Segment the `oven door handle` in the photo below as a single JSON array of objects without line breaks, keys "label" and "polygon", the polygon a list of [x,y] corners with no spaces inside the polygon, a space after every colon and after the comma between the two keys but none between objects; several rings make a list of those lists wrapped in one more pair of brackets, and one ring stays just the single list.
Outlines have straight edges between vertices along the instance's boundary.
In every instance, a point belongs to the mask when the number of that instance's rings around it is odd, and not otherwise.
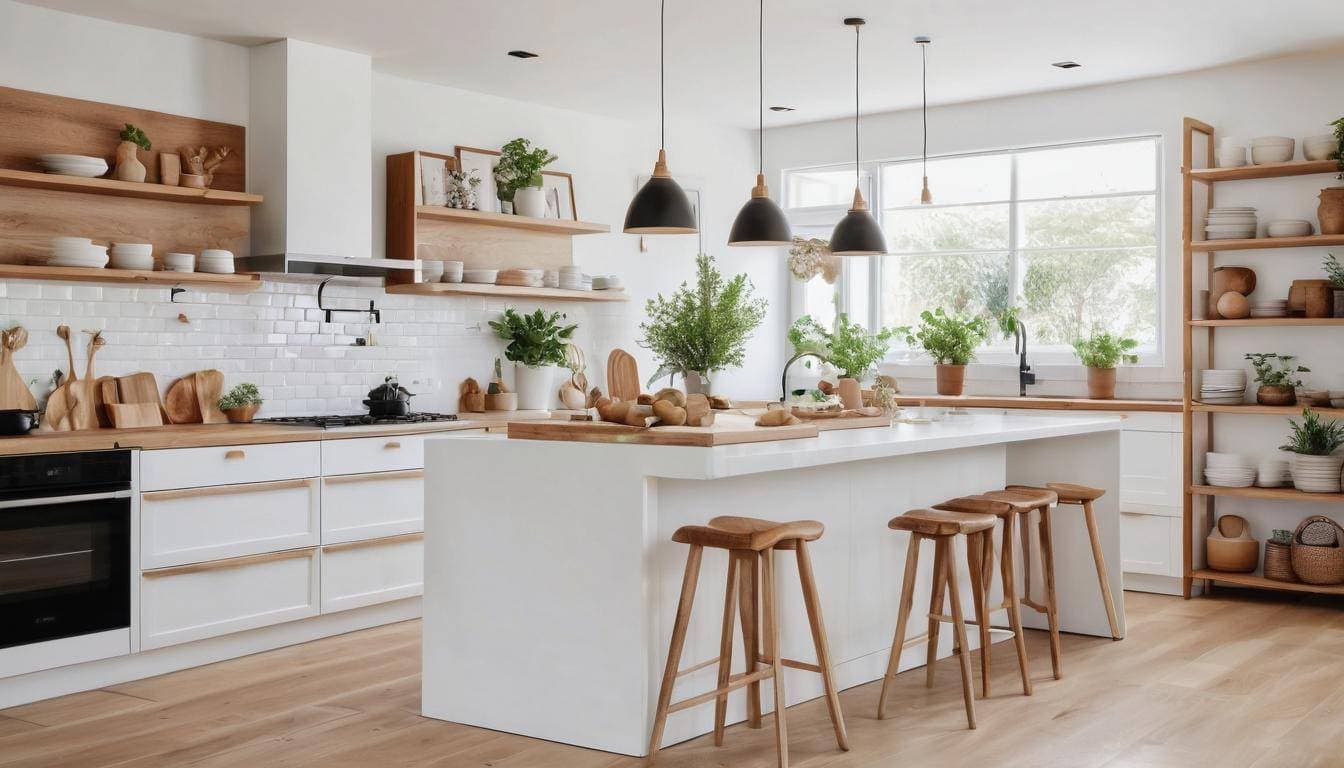
[{"label": "oven door handle", "polygon": [[121,490],[101,493],[15,499],[0,501],[0,510],[36,507],[105,500],[131,498],[132,490]]}]

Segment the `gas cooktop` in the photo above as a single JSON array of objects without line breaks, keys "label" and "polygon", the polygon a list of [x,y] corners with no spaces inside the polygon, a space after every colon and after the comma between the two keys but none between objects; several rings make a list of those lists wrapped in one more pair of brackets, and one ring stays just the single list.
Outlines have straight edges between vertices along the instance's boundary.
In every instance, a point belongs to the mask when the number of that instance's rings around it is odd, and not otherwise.
[{"label": "gas cooktop", "polygon": [[369,425],[384,425],[413,424],[448,421],[456,421],[458,417],[452,414],[443,414],[427,412],[420,412],[399,416],[374,417],[367,414],[355,415],[328,415],[279,417],[254,419],[255,423],[266,423],[325,428],[351,427]]}]

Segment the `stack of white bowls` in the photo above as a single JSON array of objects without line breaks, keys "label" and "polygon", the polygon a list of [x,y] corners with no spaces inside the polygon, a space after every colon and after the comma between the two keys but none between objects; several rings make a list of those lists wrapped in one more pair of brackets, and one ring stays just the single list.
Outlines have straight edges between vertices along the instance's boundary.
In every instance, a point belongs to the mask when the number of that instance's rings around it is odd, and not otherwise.
[{"label": "stack of white bowls", "polygon": [[574,265],[562,266],[558,271],[558,287],[567,290],[584,290],[584,277],[581,267]]},{"label": "stack of white bowls", "polygon": [[198,271],[205,273],[220,274],[233,274],[235,270],[234,254],[228,250],[216,249],[204,249],[199,257],[197,265]]},{"label": "stack of white bowls", "polygon": [[1286,317],[1288,312],[1286,299],[1263,299],[1257,298],[1251,300],[1250,317],[1255,318],[1280,317]]},{"label": "stack of white bowls", "polygon": [[107,250],[105,246],[93,244],[90,238],[68,237],[54,237],[51,242],[52,246],[52,255],[46,262],[48,266],[69,267],[102,268],[108,263]]},{"label": "stack of white bowls", "polygon": [[592,279],[592,286],[593,290],[620,290],[622,287],[621,279],[615,275],[606,275],[604,276],[594,276]]},{"label": "stack of white bowls", "polygon": [[463,281],[464,267],[464,263],[460,261],[442,261],[443,269],[443,273],[441,277],[441,282],[454,283],[460,283]]},{"label": "stack of white bowls", "polygon": [[1289,461],[1285,459],[1270,458],[1262,460],[1258,467],[1255,484],[1260,487],[1280,487],[1292,484],[1292,476],[1289,470]]},{"label": "stack of white bowls", "polygon": [[1257,223],[1256,208],[1247,206],[1222,206],[1210,208],[1207,217],[1205,231],[1207,240],[1238,239],[1247,239],[1256,237]]},{"label": "stack of white bowls", "polygon": [[1247,384],[1246,371],[1242,369],[1207,369],[1202,372],[1200,394],[1200,401],[1206,404],[1222,404],[1239,405],[1243,403]]},{"label": "stack of white bowls", "polygon": [[1333,135],[1327,134],[1303,138],[1303,153],[1306,160],[1313,161],[1330,159],[1330,155],[1335,151],[1337,145]]},{"label": "stack of white bowls", "polygon": [[108,163],[103,158],[63,154],[48,154],[40,156],[39,160],[46,173],[93,178],[103,176],[108,170]]},{"label": "stack of white bowls", "polygon": [[1288,137],[1267,136],[1253,139],[1251,143],[1251,155],[1252,163],[1256,165],[1287,162],[1292,160],[1294,156],[1296,143],[1295,139]]},{"label": "stack of white bowls", "polygon": [[163,255],[163,267],[164,271],[180,272],[193,272],[195,268],[196,259],[195,255],[190,253],[170,252]]},{"label": "stack of white bowls", "polygon": [[1313,226],[1311,222],[1306,220],[1295,220],[1283,219],[1269,221],[1266,226],[1266,236],[1271,238],[1284,237],[1304,237],[1313,234]]},{"label": "stack of white bowls", "polygon": [[559,288],[559,270],[552,269],[544,270],[543,279],[543,286],[549,288]]},{"label": "stack of white bowls", "polygon": [[116,269],[151,271],[154,265],[154,261],[152,252],[153,248],[152,244],[144,243],[113,243],[111,251],[110,267]]},{"label": "stack of white bowls", "polygon": [[1257,468],[1253,466],[1242,456],[1234,454],[1207,452],[1204,472],[1205,478],[1209,485],[1224,487],[1250,487],[1257,478]]},{"label": "stack of white bowls", "polygon": [[464,269],[462,281],[466,283],[481,284],[494,284],[499,270],[491,269]]}]

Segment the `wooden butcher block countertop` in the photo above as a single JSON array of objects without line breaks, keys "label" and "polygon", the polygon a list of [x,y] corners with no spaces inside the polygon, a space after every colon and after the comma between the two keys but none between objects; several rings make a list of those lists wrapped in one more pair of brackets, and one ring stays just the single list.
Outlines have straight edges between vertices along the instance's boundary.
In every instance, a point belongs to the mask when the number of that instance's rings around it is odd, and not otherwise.
[{"label": "wooden butcher block countertop", "polygon": [[922,403],[931,407],[999,408],[1012,409],[1102,411],[1121,412],[1159,412],[1180,413],[1183,403],[1179,400],[1129,400],[1121,399],[1099,400],[1085,398],[1051,397],[976,396],[901,395],[896,398],[901,407],[917,407]]}]

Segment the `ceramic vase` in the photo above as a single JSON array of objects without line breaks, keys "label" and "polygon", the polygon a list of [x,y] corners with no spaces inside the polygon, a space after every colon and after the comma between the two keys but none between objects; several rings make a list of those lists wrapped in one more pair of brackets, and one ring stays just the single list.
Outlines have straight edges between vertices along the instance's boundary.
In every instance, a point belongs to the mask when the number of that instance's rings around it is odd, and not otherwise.
[{"label": "ceramic vase", "polygon": [[1260,386],[1257,391],[1256,398],[1257,404],[1271,406],[1288,406],[1296,403],[1296,393],[1292,387]]},{"label": "ceramic vase", "polygon": [[553,366],[529,366],[519,363],[515,363],[515,390],[517,394],[517,408],[524,410],[546,410],[550,409],[557,390],[554,384],[557,368]]},{"label": "ceramic vase", "polygon": [[159,153],[159,183],[169,186],[178,186],[180,179],[181,167],[179,154],[168,152]]},{"label": "ceramic vase", "polygon": [[838,391],[841,401],[842,407],[846,409],[857,409],[863,407],[862,398],[862,390],[858,379],[849,377],[843,377],[838,380]]},{"label": "ceramic vase", "polygon": [[1107,368],[1099,368],[1087,367],[1087,386],[1089,399],[1099,400],[1114,399],[1116,384],[1116,371],[1115,367]]},{"label": "ceramic vase", "polygon": [[1339,493],[1341,489],[1341,470],[1344,465],[1344,456],[1336,455],[1319,456],[1293,453],[1291,463],[1294,485],[1297,490],[1313,493]]},{"label": "ceramic vase", "polygon": [[118,144],[115,155],[116,165],[114,175],[117,180],[137,183],[144,182],[146,175],[146,168],[139,160],[137,154],[139,147],[132,141],[123,141]]},{"label": "ceramic vase", "polygon": [[1324,189],[1320,193],[1318,211],[1319,230],[1321,235],[1344,234],[1344,187],[1333,187]]},{"label": "ceramic vase", "polygon": [[963,394],[966,365],[937,364],[935,368],[936,374],[936,390],[939,395],[952,396],[959,396]]},{"label": "ceramic vase", "polygon": [[709,379],[700,373],[695,371],[683,371],[683,384],[686,394],[702,394],[707,396],[711,394],[711,383]]},{"label": "ceramic vase", "polygon": [[544,218],[546,210],[544,190],[539,187],[526,187],[516,190],[514,198],[514,211],[518,215],[536,218]]},{"label": "ceramic vase", "polygon": [[259,402],[233,408],[222,409],[222,411],[230,423],[250,423],[261,406]]}]

